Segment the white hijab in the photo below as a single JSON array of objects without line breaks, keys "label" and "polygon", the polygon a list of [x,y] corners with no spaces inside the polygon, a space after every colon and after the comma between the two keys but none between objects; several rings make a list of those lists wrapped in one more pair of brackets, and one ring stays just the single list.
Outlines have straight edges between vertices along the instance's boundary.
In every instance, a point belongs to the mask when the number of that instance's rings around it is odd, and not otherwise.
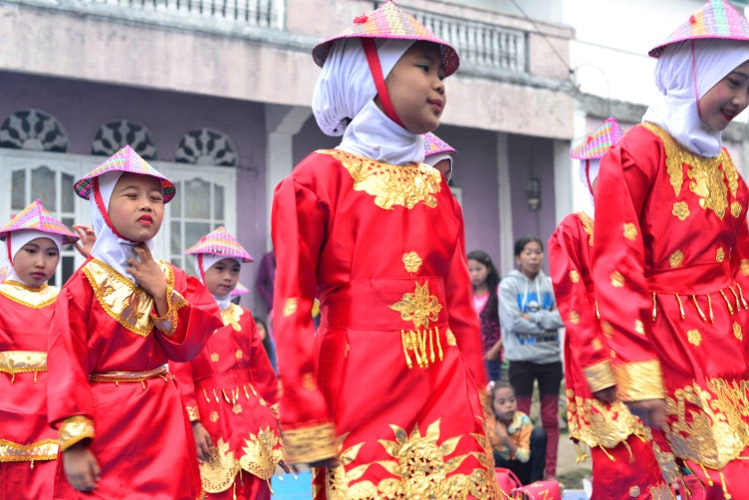
[{"label": "white hijab", "polygon": [[54,242],[58,249],[58,253],[62,251],[63,239],[62,235],[49,233],[32,229],[23,229],[15,231],[11,231],[6,240],[6,246],[8,249],[8,253],[12,258],[8,265],[6,281],[14,281],[22,283],[28,286],[30,285],[22,280],[16,273],[13,266],[13,260],[18,252],[28,243],[33,240],[39,238],[47,238]]},{"label": "white hijab", "polygon": [[[108,225],[95,200],[95,193],[92,192],[90,199],[96,241],[90,253],[91,257],[103,262],[120,274],[137,285],[137,280],[125,270],[128,268],[127,260],[134,257],[133,247],[139,245],[139,242],[135,242],[116,236]],[[110,171],[98,176],[98,188],[105,208],[109,211],[109,205],[115,185],[124,172],[120,171]],[[153,251],[153,240],[146,240],[147,247]]]},{"label": "white hijab", "polygon": [[739,41],[722,39],[695,39],[668,45],[656,64],[655,75],[656,84],[662,95],[659,100],[650,106],[643,117],[642,122],[651,122],[665,129],[680,144],[692,152],[705,157],[715,157],[719,155],[722,147],[721,132],[710,129],[700,119],[698,111],[698,100],[729,73],[749,59],[749,43]]},{"label": "white hijab", "polygon": [[[194,264],[196,273],[202,283],[205,284],[205,271],[218,262],[226,258],[231,258],[242,264],[239,260],[232,257],[223,256],[211,254],[196,254],[194,257]],[[211,294],[216,301],[219,307],[222,311],[227,309],[231,304],[231,292],[223,296],[218,296]],[[201,269],[200,258],[202,255],[202,267]]]},{"label": "white hijab", "polygon": [[[413,134],[391,120],[374,102],[377,92],[367,60],[359,38],[345,38],[335,42],[323,66],[313,93],[312,108],[318,125],[324,133],[330,136],[344,136],[337,149],[376,160],[397,165],[424,161],[423,140],[421,135]],[[393,67],[415,40],[395,39],[376,39],[375,43],[384,78],[388,76]]]}]

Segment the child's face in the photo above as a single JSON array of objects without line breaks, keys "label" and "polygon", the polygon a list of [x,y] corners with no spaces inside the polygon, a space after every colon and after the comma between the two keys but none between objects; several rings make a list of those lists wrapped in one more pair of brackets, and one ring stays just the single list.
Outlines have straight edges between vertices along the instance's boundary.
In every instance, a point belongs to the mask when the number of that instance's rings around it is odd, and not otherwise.
[{"label": "child's face", "polygon": [[503,421],[508,422],[512,421],[513,416],[517,409],[517,404],[513,390],[510,388],[499,388],[494,391],[493,404],[493,410],[496,417]]},{"label": "child's face", "polygon": [[39,237],[27,243],[17,252],[13,258],[13,267],[17,275],[24,283],[33,288],[37,288],[46,283],[54,274],[59,262],[59,251],[57,245],[49,238]]},{"label": "child's face", "polygon": [[267,335],[267,332],[265,326],[261,323],[257,322],[259,323],[256,323],[256,328],[261,340],[264,340]]},{"label": "child's face", "polygon": [[446,103],[446,94],[444,85],[442,81],[444,73],[441,62],[441,53],[438,44],[426,42],[416,42],[403,54],[386,79],[386,86],[395,111],[407,130],[415,134],[423,134],[434,130],[438,127],[440,118]]},{"label": "child's face", "polygon": [[530,241],[525,246],[520,255],[515,257],[515,261],[519,266],[521,273],[531,278],[535,278],[541,267],[544,255],[541,245],[535,241]]},{"label": "child's face", "polygon": [[237,283],[242,265],[235,259],[231,258],[226,258],[217,262],[205,271],[204,276],[205,285],[212,295],[219,297],[227,296],[235,287]]},{"label": "child's face", "polygon": [[475,287],[485,283],[489,272],[489,268],[477,260],[469,259],[468,262],[468,266],[469,272],[473,286]]},{"label": "child's face", "polygon": [[704,94],[698,103],[701,118],[703,123],[713,130],[718,131],[724,130],[733,119],[746,108],[749,101],[749,61],[746,61],[735,69]]},{"label": "child's face", "polygon": [[108,207],[108,213],[113,225],[122,236],[134,242],[143,242],[152,239],[158,232],[163,219],[164,207],[161,181],[153,176],[128,173],[124,173],[118,180],[114,188]]}]

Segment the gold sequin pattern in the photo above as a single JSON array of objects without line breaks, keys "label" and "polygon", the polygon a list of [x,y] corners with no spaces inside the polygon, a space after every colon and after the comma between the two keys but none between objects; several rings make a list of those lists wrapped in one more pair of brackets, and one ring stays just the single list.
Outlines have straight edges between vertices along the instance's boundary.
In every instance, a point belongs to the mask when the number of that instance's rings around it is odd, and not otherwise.
[{"label": "gold sequin pattern", "polygon": [[637,226],[632,223],[624,223],[623,228],[623,234],[626,239],[633,241],[637,238],[638,233]]},{"label": "gold sequin pattern", "polygon": [[580,315],[579,313],[575,311],[571,311],[569,315],[569,319],[570,323],[574,324],[578,324],[580,320]]},{"label": "gold sequin pattern", "polygon": [[738,218],[740,217],[743,211],[742,204],[737,201],[735,201],[731,203],[730,208],[731,213],[733,217]]},{"label": "gold sequin pattern", "polygon": [[681,250],[677,249],[669,258],[669,264],[671,268],[675,268],[680,267],[683,263],[684,259],[684,255]]},{"label": "gold sequin pattern", "polygon": [[241,331],[240,320],[244,313],[244,309],[236,304],[230,303],[229,307],[225,309],[221,310],[221,317],[224,325],[226,326],[231,325],[234,331]]},{"label": "gold sequin pattern", "polygon": [[689,207],[687,203],[682,201],[683,202],[674,202],[672,210],[672,214],[680,220],[683,221],[690,216],[690,212]]},{"label": "gold sequin pattern", "polygon": [[699,331],[695,329],[692,329],[687,331],[687,340],[692,344],[696,346],[700,345],[702,339],[701,335]]},{"label": "gold sequin pattern", "polygon": [[412,273],[417,273],[423,262],[422,258],[414,250],[403,255],[402,259],[405,268],[407,272]]},{"label": "gold sequin pattern", "polygon": [[577,270],[571,270],[569,273],[569,277],[570,281],[574,284],[578,283],[580,280],[580,276]]},{"label": "gold sequin pattern", "polygon": [[723,262],[725,258],[725,252],[723,248],[718,248],[716,252],[716,262]]}]

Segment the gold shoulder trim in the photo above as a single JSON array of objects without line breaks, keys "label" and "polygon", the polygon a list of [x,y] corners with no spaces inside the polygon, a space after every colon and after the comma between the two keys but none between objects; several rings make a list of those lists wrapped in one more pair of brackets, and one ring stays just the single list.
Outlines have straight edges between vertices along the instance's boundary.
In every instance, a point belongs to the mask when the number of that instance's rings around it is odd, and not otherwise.
[{"label": "gold shoulder trim", "polygon": [[337,456],[337,440],[333,423],[326,423],[302,428],[281,431],[282,435],[288,463],[309,463]]},{"label": "gold shoulder trim", "polygon": [[23,283],[12,281],[6,281],[0,285],[0,294],[12,301],[30,308],[36,309],[40,309],[54,303],[59,293],[59,289],[45,284],[38,288],[33,288]]},{"label": "gold shoulder trim", "polygon": [[390,211],[396,205],[411,209],[420,202],[431,208],[437,207],[437,200],[434,194],[441,191],[441,174],[435,169],[423,164],[415,163],[401,166],[380,162],[338,150],[322,150],[317,153],[330,155],[340,162],[353,178],[355,191],[363,191],[375,198],[374,203],[379,207]]},{"label": "gold shoulder trim", "polygon": [[[146,338],[152,331],[154,324],[151,314],[153,307],[153,298],[144,290],[103,262],[96,259],[90,259],[82,269],[94,292],[99,303],[108,315],[129,331]],[[173,287],[174,281],[173,269],[163,261],[157,261],[166,279],[168,287]]]},{"label": "gold shoulder trim", "polygon": [[648,361],[628,363],[614,367],[617,384],[617,388],[620,398],[624,401],[639,401],[653,399],[665,399],[666,393],[663,381],[662,369],[658,360],[650,360]]},{"label": "gold shoulder trim", "polygon": [[64,419],[59,429],[60,447],[63,452],[75,444],[85,439],[91,439],[95,438],[95,434],[93,420],[82,415],[77,415]]}]

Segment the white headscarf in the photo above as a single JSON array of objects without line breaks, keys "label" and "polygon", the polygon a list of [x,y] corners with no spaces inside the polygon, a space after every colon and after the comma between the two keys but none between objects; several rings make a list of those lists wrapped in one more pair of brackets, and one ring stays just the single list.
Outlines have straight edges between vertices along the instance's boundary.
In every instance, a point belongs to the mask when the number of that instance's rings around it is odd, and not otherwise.
[{"label": "white headscarf", "polygon": [[[422,135],[413,134],[391,120],[373,102],[378,92],[359,38],[345,38],[335,42],[323,66],[313,93],[312,108],[318,125],[325,134],[332,136],[343,136],[342,143],[336,148],[375,160],[398,165],[422,161],[424,157]],[[375,43],[384,78],[388,76],[393,67],[415,40],[395,39],[376,39]]]},{"label": "white headscarf", "polygon": [[719,156],[722,147],[721,132],[712,130],[703,123],[698,114],[698,100],[729,73],[749,59],[749,43],[724,39],[695,39],[668,45],[658,60],[655,72],[656,85],[663,95],[659,100],[648,108],[641,121],[655,123],[666,130],[681,145],[696,154],[707,157]]},{"label": "white headscarf", "polygon": [[[220,261],[227,258],[234,259],[241,264],[240,260],[233,257],[229,257],[211,254],[196,254],[194,257],[194,265],[196,273],[202,283],[205,284],[205,272],[215,264]],[[211,294],[216,301],[221,311],[224,310],[230,306],[232,297],[231,292],[223,296],[218,296]],[[200,262],[202,256],[202,269]]]},{"label": "white headscarf", "polygon": [[[116,236],[105,220],[104,215],[99,210],[95,197],[95,193],[91,193],[90,199],[94,229],[96,236],[96,241],[90,253],[91,257],[103,262],[137,285],[137,280],[125,270],[128,268],[127,260],[134,257],[133,248],[141,243],[135,242]],[[98,176],[98,187],[104,206],[108,210],[112,194],[116,183],[124,172],[120,171],[110,171]],[[148,249],[153,250],[153,239],[145,241]]]},{"label": "white headscarf", "polygon": [[12,256],[11,260],[8,264],[8,268],[6,280],[14,281],[26,284],[28,286],[30,285],[22,280],[15,272],[12,261],[20,249],[31,241],[38,238],[47,238],[54,242],[58,249],[58,253],[62,251],[63,239],[62,235],[44,232],[32,229],[21,229],[23,230],[11,231],[6,240],[6,246],[9,251],[9,255]]}]

